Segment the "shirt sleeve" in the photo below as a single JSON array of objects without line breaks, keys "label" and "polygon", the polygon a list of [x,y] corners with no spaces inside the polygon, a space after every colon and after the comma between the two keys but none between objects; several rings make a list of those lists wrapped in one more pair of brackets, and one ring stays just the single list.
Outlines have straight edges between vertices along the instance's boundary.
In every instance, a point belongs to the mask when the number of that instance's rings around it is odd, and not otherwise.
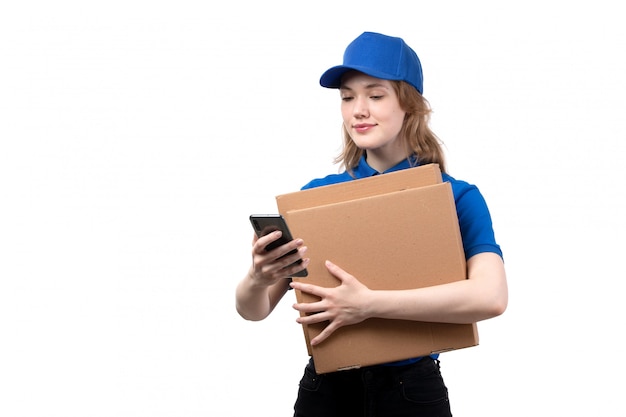
[{"label": "shirt sleeve", "polygon": [[[477,187],[473,185],[460,183],[456,187],[455,200],[461,235],[466,258],[467,259],[477,254],[485,252],[492,252],[498,254],[501,258],[503,255],[500,247],[496,242],[491,216],[486,202],[483,196]],[[455,186],[453,181],[453,191]]]}]

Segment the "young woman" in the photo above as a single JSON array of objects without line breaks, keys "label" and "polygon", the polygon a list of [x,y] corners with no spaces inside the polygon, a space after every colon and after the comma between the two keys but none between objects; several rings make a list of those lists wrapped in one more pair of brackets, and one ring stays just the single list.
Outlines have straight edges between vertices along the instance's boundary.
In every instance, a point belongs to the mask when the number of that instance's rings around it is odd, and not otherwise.
[{"label": "young woman", "polygon": [[[295,304],[295,309],[306,314],[296,320],[303,324],[327,322],[325,329],[309,343],[315,345],[324,342],[338,328],[355,324],[372,317],[446,323],[473,323],[501,315],[507,307],[508,291],[501,249],[495,239],[489,210],[477,187],[447,175],[443,151],[439,141],[428,125],[431,109],[422,94],[423,88],[422,68],[418,56],[402,39],[366,31],[353,41],[345,51],[343,64],[329,69],[321,76],[320,85],[340,90],[345,148],[335,161],[341,164],[345,171],[310,181],[303,189],[338,183],[432,163],[439,164],[444,180],[452,185],[467,264],[467,280],[424,288],[394,291],[372,291],[339,265],[326,261],[326,268],[342,283],[333,289],[285,279],[308,266],[307,249],[300,238],[267,253],[263,248],[279,237],[278,232],[259,238],[254,237],[252,245],[252,265],[236,290],[237,311],[247,320],[261,320],[268,316],[290,287],[317,296],[321,301]],[[448,393],[439,369],[439,355],[431,355],[393,363],[317,375],[311,357],[304,371],[295,405],[295,417],[398,416],[451,416]],[[284,254],[296,248],[298,253],[282,258]],[[304,259],[300,265],[291,266],[297,259]]]}]

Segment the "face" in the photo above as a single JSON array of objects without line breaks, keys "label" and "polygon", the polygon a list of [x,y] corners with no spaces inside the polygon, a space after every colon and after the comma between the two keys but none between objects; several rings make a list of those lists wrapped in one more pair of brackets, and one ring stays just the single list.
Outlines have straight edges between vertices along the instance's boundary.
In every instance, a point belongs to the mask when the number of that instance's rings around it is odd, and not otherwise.
[{"label": "face", "polygon": [[398,98],[390,81],[372,77],[359,72],[352,71],[344,75],[340,89],[341,101],[341,108],[344,125],[351,138],[359,148],[366,150],[369,165],[377,169],[372,163],[376,161],[383,165],[394,164],[407,156],[406,150],[402,142],[398,139],[406,112],[400,106]]}]

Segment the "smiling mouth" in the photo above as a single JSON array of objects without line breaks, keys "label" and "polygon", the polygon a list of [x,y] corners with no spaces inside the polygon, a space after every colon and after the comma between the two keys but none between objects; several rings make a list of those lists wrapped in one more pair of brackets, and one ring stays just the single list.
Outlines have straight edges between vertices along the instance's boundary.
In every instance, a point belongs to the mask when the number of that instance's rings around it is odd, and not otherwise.
[{"label": "smiling mouth", "polygon": [[358,125],[353,125],[353,129],[357,131],[358,132],[364,132],[369,130],[376,126],[377,125],[371,124],[356,124]]}]

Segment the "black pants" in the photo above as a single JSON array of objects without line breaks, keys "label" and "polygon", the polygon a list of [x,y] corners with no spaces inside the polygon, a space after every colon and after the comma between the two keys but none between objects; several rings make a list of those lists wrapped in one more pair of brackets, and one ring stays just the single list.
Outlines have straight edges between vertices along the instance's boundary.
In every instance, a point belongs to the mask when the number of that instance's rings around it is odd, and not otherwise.
[{"label": "black pants", "polygon": [[294,408],[296,417],[451,417],[448,392],[440,372],[439,360],[426,357],[413,364],[400,366],[373,366],[318,375],[315,371],[312,358],[306,368],[301,380],[296,402]]}]

